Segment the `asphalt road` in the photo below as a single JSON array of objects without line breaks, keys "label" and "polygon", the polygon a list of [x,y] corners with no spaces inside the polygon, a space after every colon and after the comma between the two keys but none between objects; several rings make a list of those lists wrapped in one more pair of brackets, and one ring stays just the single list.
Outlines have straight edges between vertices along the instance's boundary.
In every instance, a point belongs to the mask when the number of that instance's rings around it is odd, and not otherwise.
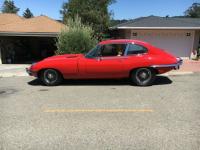
[{"label": "asphalt road", "polygon": [[144,87],[130,86],[126,80],[109,80],[87,81],[66,81],[63,85],[55,87],[49,87],[41,86],[39,82],[31,77],[22,77],[0,78],[0,150],[15,150],[19,149],[28,150],[83,150],[87,149],[96,150],[182,150],[200,150],[200,74],[193,74],[193,75],[165,77],[159,77],[156,81],[155,85],[148,87]]}]

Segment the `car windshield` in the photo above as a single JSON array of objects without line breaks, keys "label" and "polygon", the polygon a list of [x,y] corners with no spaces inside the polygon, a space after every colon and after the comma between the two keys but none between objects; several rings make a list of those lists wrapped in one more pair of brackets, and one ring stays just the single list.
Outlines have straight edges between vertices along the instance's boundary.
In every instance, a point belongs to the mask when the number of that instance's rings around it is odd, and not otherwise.
[{"label": "car windshield", "polygon": [[92,58],[96,57],[99,49],[99,45],[96,46],[96,47],[91,50],[87,53],[86,53],[85,57],[88,58]]}]

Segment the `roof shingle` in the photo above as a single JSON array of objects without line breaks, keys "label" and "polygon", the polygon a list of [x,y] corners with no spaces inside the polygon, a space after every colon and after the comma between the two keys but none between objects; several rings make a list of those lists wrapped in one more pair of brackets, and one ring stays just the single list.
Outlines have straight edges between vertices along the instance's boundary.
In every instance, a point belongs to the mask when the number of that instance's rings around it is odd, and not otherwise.
[{"label": "roof shingle", "polygon": [[23,21],[23,18],[15,14],[7,13],[3,13],[5,14],[0,14],[0,25],[3,25],[15,22],[18,22]]}]

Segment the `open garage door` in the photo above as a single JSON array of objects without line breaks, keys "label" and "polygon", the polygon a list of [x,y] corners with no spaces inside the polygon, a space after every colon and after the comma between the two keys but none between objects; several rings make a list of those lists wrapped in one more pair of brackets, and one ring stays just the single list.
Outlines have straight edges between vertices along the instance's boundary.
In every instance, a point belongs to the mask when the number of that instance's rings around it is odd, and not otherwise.
[{"label": "open garage door", "polygon": [[176,30],[150,30],[145,30],[141,31],[132,31],[131,37],[132,39],[136,39],[148,42],[155,46],[163,49],[179,57],[189,57],[190,55],[191,49],[192,51],[193,45],[194,33],[190,31]]},{"label": "open garage door", "polygon": [[47,57],[54,55],[55,50],[57,49],[56,46],[56,38],[54,37],[31,37],[17,36],[19,37],[10,36],[6,37],[0,36],[0,58],[3,64],[26,64],[39,61]]}]

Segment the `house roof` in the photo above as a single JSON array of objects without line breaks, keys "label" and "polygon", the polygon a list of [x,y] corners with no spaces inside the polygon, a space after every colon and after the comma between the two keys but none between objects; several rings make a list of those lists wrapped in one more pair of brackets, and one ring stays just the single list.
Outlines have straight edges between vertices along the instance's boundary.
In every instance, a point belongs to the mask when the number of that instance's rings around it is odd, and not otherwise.
[{"label": "house roof", "polygon": [[121,24],[119,24],[115,26],[111,27],[111,29],[200,29],[200,18],[178,18],[164,17],[151,16],[147,17],[143,17],[132,20]]},{"label": "house roof", "polygon": [[60,32],[63,27],[64,29],[64,24],[61,23],[46,16],[41,16],[35,17],[28,19],[23,18],[15,14],[0,14],[0,35],[15,36],[55,36]]},{"label": "house roof", "polygon": [[0,25],[3,25],[8,24],[14,22],[18,22],[23,20],[23,18],[15,14],[3,13],[5,14],[0,14]]}]

